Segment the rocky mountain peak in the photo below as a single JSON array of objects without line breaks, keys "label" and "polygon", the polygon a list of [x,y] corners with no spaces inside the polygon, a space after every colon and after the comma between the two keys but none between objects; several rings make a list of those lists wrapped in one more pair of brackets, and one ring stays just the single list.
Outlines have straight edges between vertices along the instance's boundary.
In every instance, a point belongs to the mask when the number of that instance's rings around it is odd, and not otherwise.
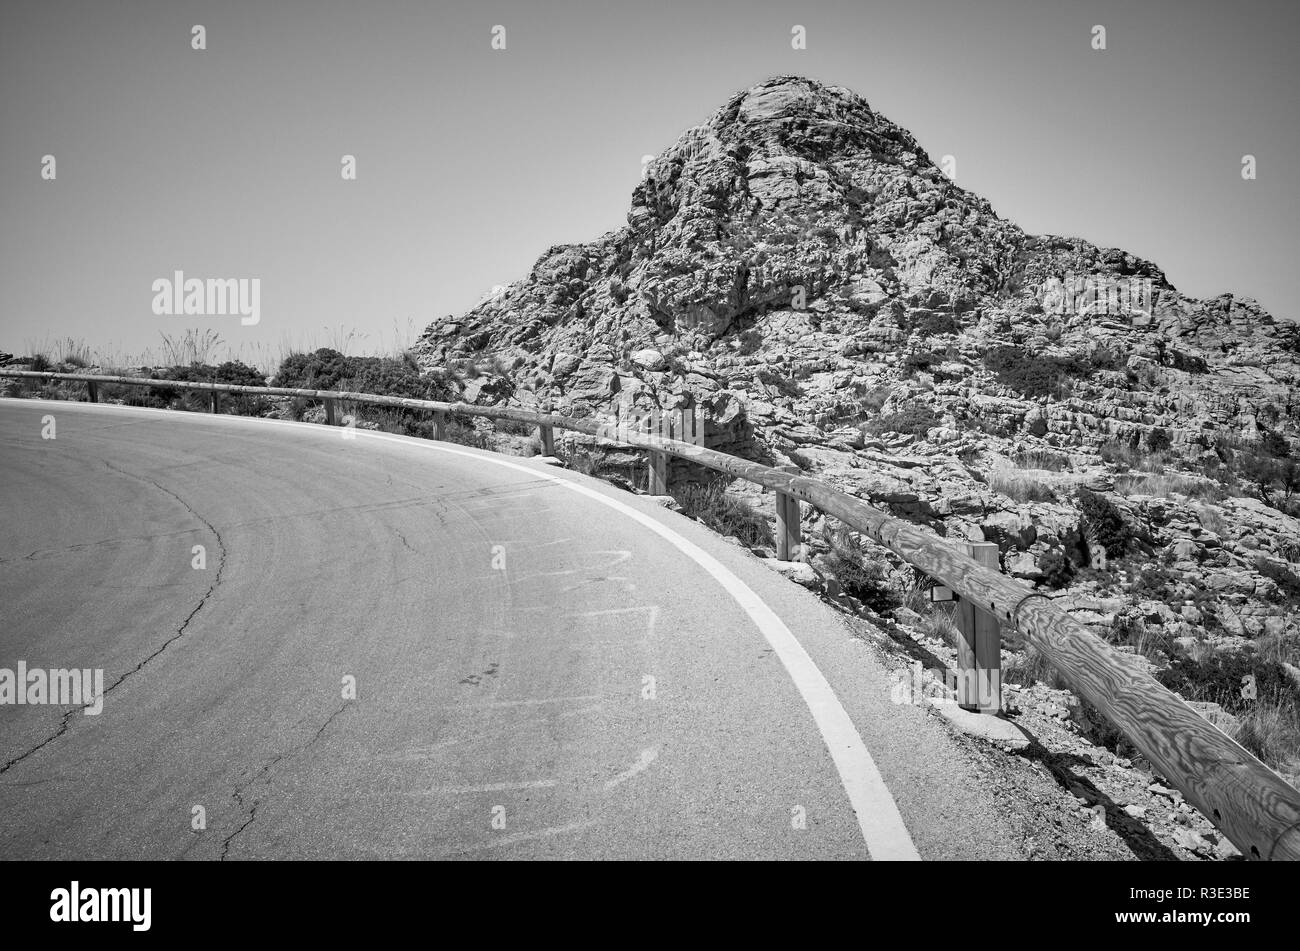
[{"label": "rocky mountain peak", "polygon": [[[942,173],[909,134],[845,89],[787,75],[740,92],[651,162],[634,190],[626,226],[587,243],[550,248],[524,277],[461,316],[430,325],[415,349],[423,366],[454,382],[464,400],[546,406],[577,416],[694,409],[703,415],[707,445],[773,464],[791,465],[945,536],[997,541],[1003,570],[1055,596],[1062,608],[1108,637],[1135,638],[1167,660],[1181,650],[1241,651],[1259,639],[1284,655],[1300,642],[1300,333],[1242,297],[1195,300],[1178,292],[1152,262],[1075,238],[1028,235]],[[821,556],[814,540],[805,553],[814,565]]]}]

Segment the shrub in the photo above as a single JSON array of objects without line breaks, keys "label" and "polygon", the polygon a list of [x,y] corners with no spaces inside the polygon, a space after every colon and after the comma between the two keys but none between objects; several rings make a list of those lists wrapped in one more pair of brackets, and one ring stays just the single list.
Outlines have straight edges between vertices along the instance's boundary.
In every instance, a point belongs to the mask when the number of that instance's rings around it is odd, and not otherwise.
[{"label": "shrub", "polygon": [[961,330],[961,325],[955,316],[949,313],[930,311],[920,312],[907,322],[906,331],[910,333],[914,333],[923,338],[946,334],[958,334]]},{"label": "shrub", "polygon": [[996,491],[1019,502],[1046,502],[1055,501],[1056,497],[1050,486],[1038,480],[1029,477],[1019,471],[1000,471],[990,474],[989,486]]},{"label": "shrub", "polygon": [[1118,475],[1115,480],[1115,492],[1125,496],[1138,494],[1167,497],[1175,493],[1206,501],[1222,501],[1227,495],[1222,486],[1204,479],[1173,474],[1166,475],[1143,474]]},{"label": "shrub", "polygon": [[1286,566],[1275,563],[1263,556],[1257,556],[1254,565],[1257,571],[1274,582],[1279,590],[1276,600],[1284,602],[1293,602],[1300,601],[1300,578]]},{"label": "shrub", "polygon": [[1122,354],[1105,345],[1100,345],[1093,350],[1089,356],[1089,363],[1092,369],[1116,370],[1120,368],[1122,360]]},{"label": "shrub", "polygon": [[1018,453],[1013,459],[1014,464],[1020,469],[1038,469],[1050,471],[1069,471],[1071,467],[1071,462],[1068,455],[1039,449]]},{"label": "shrub", "polygon": [[276,386],[324,390],[344,390],[431,400],[449,400],[451,392],[443,378],[436,374],[422,374],[412,358],[346,356],[336,350],[322,348],[310,354],[290,354],[281,364],[275,375]]},{"label": "shrub", "polygon": [[1075,577],[1076,568],[1073,562],[1061,548],[1051,548],[1043,555],[1039,562],[1039,567],[1043,575],[1043,581],[1049,588],[1058,589],[1067,587]]},{"label": "shrub", "polygon": [[866,431],[874,435],[881,435],[887,433],[895,433],[922,436],[940,424],[940,417],[929,407],[922,403],[911,403],[892,413],[881,416],[865,424]]},{"label": "shrub", "polygon": [[781,396],[795,399],[803,394],[802,388],[794,381],[764,367],[756,373],[756,377],[759,382],[774,387]]},{"label": "shrub", "polygon": [[1147,449],[1153,452],[1162,452],[1171,448],[1171,438],[1166,428],[1154,428],[1147,434],[1146,441],[1146,445]]},{"label": "shrub", "polygon": [[1142,599],[1167,602],[1179,597],[1177,590],[1179,578],[1167,569],[1156,567],[1147,567],[1140,570],[1130,585],[1129,593],[1137,598]]},{"label": "shrub", "polygon": [[235,385],[258,386],[266,386],[265,376],[254,368],[239,361],[227,361],[216,366],[195,363],[185,366],[174,366],[161,369],[153,378],[170,380],[185,381],[218,382]]},{"label": "shrub", "polygon": [[906,354],[902,362],[904,369],[910,371],[927,371],[943,360],[942,356],[931,352],[923,351],[913,351]]},{"label": "shrub", "polygon": [[[1237,714],[1250,710],[1258,703],[1294,708],[1300,707],[1300,690],[1282,664],[1245,653],[1215,654],[1199,662],[1183,656],[1174,658],[1167,669],[1158,672],[1157,679],[1167,687],[1192,700],[1206,700],[1219,703],[1225,710]],[[1244,689],[1252,677],[1254,686],[1253,697]]]},{"label": "shrub", "polygon": [[1031,645],[1025,644],[1023,648],[1023,656],[1008,663],[1004,671],[1004,680],[1008,683],[1031,686],[1038,681],[1053,689],[1066,687],[1064,679],[1043,654]]},{"label": "shrub", "polygon": [[1132,443],[1117,439],[1111,439],[1100,446],[1099,453],[1103,462],[1115,465],[1122,471],[1134,468],[1141,455],[1137,449]]},{"label": "shrub", "polygon": [[984,359],[985,366],[994,373],[999,382],[1027,397],[1053,396],[1061,399],[1068,393],[1072,379],[1086,376],[1090,368],[1073,357],[1052,356],[1034,353],[1019,347],[1001,346],[986,352]]},{"label": "shrub", "polygon": [[738,353],[741,355],[750,355],[758,351],[762,344],[762,336],[757,329],[752,328],[744,331],[738,336]]},{"label": "shrub", "polygon": [[829,550],[824,557],[823,566],[838,582],[845,593],[859,600],[866,606],[879,613],[890,611],[901,604],[901,595],[887,582],[887,562],[869,551],[866,545],[845,526],[841,525],[832,530],[828,523],[823,529],[823,538]]},{"label": "shrub", "polygon": [[1120,510],[1112,503],[1104,497],[1086,489],[1079,489],[1078,504],[1085,521],[1095,530],[1097,539],[1110,558],[1119,558],[1125,554],[1134,538],[1133,531]]},{"label": "shrub", "polygon": [[[443,376],[437,373],[421,373],[417,363],[408,353],[400,357],[348,356],[329,348],[321,348],[311,353],[291,354],[282,362],[275,375],[276,386],[308,389],[349,391],[429,400],[450,401],[452,393]],[[364,412],[368,420],[378,423],[384,431],[429,438],[433,436],[433,423],[428,414],[413,410],[358,407],[357,413]],[[472,428],[464,432],[449,426],[449,441],[458,441],[450,435],[458,432],[468,440],[465,444],[478,446],[483,440]]]},{"label": "shrub", "polygon": [[1249,709],[1238,714],[1240,720],[1232,736],[1240,744],[1267,764],[1276,768],[1289,766],[1300,747],[1300,714],[1295,706],[1266,702],[1257,702]]},{"label": "shrub", "polygon": [[858,382],[852,388],[852,392],[860,398],[859,403],[861,410],[869,414],[878,413],[892,395],[892,390],[887,384],[880,384],[868,389],[865,384]]},{"label": "shrub", "polygon": [[[227,361],[216,366],[194,363],[163,368],[152,374],[150,378],[191,382],[211,382],[254,387],[266,387],[266,380],[261,372],[239,361]],[[158,388],[149,388],[166,406],[178,400],[182,408],[192,411],[208,411],[210,396],[207,392]],[[221,405],[236,415],[261,416],[268,410],[271,404],[267,398],[249,394],[222,394]]]},{"label": "shrub", "polygon": [[672,490],[672,494],[688,517],[699,519],[710,528],[720,534],[736,537],[748,547],[774,546],[774,541],[771,529],[765,517],[744,501],[726,494],[727,479],[716,479],[706,483],[679,483]]}]

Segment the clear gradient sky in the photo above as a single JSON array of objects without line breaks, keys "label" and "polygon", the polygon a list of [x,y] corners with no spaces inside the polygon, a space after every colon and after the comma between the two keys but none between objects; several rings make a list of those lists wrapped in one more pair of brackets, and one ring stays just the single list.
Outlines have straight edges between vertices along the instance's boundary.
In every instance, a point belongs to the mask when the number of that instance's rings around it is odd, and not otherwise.
[{"label": "clear gradient sky", "polygon": [[[317,0],[5,0],[0,21],[0,349],[23,353],[28,343],[68,335],[134,352],[188,327],[213,327],[232,345],[329,342],[323,328],[355,329],[374,344],[411,319],[417,327],[469,307],[493,286],[522,277],[547,246],[592,238],[623,223],[643,154],[660,152],[734,92],[771,75],[793,73],[852,88],[888,118],[912,131],[932,158],[955,155],[958,181],[1030,232],[1075,235],[1152,259],[1184,293],[1254,296],[1279,319],[1300,317],[1298,119],[1300,3],[1256,0],[815,0],[809,3],[768,0],[492,0],[460,3]],[[180,269],[195,277],[259,277],[262,321],[154,316],[151,283]],[[1244,153],[1258,157],[1258,180],[1240,178]],[[357,156],[357,181],[341,180],[340,158]],[[1092,25],[1106,25],[1108,50],[1090,48]],[[207,28],[207,50],[191,50],[191,25]],[[790,49],[793,24],[807,27],[807,50]],[[57,157],[57,180],[41,180],[44,154]],[[507,50],[489,48],[495,24],[506,26]]]}]

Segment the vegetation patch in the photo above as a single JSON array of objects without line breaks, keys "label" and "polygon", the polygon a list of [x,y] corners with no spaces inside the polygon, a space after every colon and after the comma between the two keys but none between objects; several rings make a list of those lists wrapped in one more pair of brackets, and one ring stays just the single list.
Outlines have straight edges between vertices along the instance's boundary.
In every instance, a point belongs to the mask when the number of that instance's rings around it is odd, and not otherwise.
[{"label": "vegetation patch", "polygon": [[1300,603],[1300,579],[1289,567],[1274,562],[1263,556],[1258,556],[1255,561],[1254,566],[1258,572],[1275,583],[1277,590],[1274,600],[1280,602]]},{"label": "vegetation patch", "polygon": [[865,430],[874,435],[882,435],[886,433],[896,433],[917,436],[923,436],[941,423],[941,419],[929,406],[915,401],[892,413],[881,416],[864,424]]},{"label": "vegetation patch", "polygon": [[1092,368],[1075,357],[1057,356],[1031,352],[1019,347],[1002,346],[991,349],[984,355],[984,364],[995,376],[999,382],[1024,396],[1034,398],[1049,396],[1062,398],[1069,393],[1073,380],[1086,377]]},{"label": "vegetation patch", "polygon": [[737,538],[747,547],[774,547],[774,541],[771,528],[766,518],[746,502],[727,494],[728,479],[717,479],[702,483],[681,482],[671,489],[671,493],[687,516],[701,521],[715,532]]},{"label": "vegetation patch", "polygon": [[1120,558],[1127,552],[1135,537],[1133,530],[1118,507],[1102,496],[1086,489],[1079,489],[1078,506],[1087,523],[1095,532],[1096,539],[1105,549],[1109,558]]},{"label": "vegetation patch", "polygon": [[844,592],[878,613],[886,613],[902,604],[901,596],[888,581],[888,564],[882,556],[872,552],[864,542],[843,524],[831,530],[828,519],[821,535],[830,550],[823,556],[822,567],[837,581]]},{"label": "vegetation patch", "polygon": [[1021,472],[1000,470],[989,475],[989,485],[994,491],[1020,502],[1050,502],[1056,500],[1056,496],[1050,486]]}]

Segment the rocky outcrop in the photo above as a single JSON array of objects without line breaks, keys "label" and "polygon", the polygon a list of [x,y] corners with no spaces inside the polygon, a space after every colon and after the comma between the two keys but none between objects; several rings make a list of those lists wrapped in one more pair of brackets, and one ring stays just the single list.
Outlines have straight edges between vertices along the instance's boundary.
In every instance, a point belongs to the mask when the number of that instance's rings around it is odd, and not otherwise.
[{"label": "rocky outcrop", "polygon": [[[646,166],[623,227],[588,243],[550,248],[527,274],[466,314],[430,325],[415,349],[426,368],[493,363],[509,385],[466,387],[465,399],[543,405],[584,417],[620,406],[668,411],[703,407],[708,444],[778,464],[795,464],[859,496],[955,537],[996,539],[1004,549],[1004,569],[1032,584],[1054,585],[1049,553],[1068,552],[1079,568],[1106,565],[1105,553],[1081,540],[1080,488],[1102,493],[1121,509],[1141,536],[1132,557],[1183,576],[1192,591],[1211,590],[1222,629],[1250,633],[1296,626],[1255,565],[1262,554],[1285,566],[1300,558],[1300,523],[1260,500],[1219,492],[1204,475],[1221,440],[1297,441],[1300,333],[1247,298],[1187,298],[1149,261],[1073,238],[1028,235],[943,174],[912,136],[848,89],[780,76],[739,93]],[[1110,451],[1136,445],[1159,455],[1180,480],[1142,480]],[[1159,600],[1128,591],[1127,606],[1176,632],[1188,619]],[[1109,606],[1077,609],[1085,620],[1107,626],[1120,613]],[[1106,600],[1094,581],[1074,581],[1069,590]],[[1141,569],[1111,560],[1106,571]]]}]

